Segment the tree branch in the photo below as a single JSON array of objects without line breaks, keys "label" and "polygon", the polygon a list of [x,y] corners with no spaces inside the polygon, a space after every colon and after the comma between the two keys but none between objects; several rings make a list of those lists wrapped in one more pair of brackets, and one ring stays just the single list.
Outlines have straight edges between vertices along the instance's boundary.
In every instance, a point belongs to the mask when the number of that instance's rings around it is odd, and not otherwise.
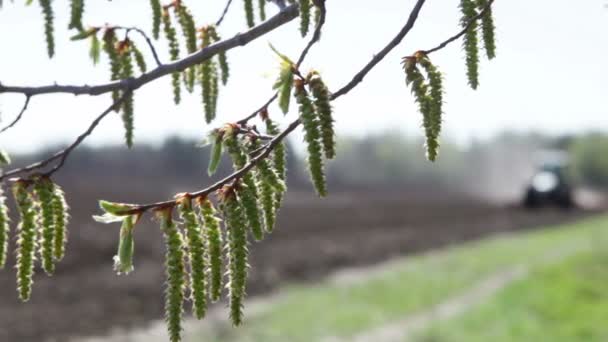
[{"label": "tree branch", "polygon": [[69,146],[46,159],[29,165],[24,167],[11,170],[0,175],[0,182],[8,177],[29,172],[46,166],[52,162],[59,159],[59,163],[52,169],[43,175],[49,176],[56,172],[60,168],[62,167],[69,154],[88,137],[102,120],[104,118],[110,113],[121,105],[126,98],[131,95],[131,91],[126,91],[120,98],[100,114],[90,125],[85,132],[78,136],[78,138]]},{"label": "tree branch", "polygon": [[[211,193],[220,189],[225,185],[235,180],[240,178],[247,172],[257,165],[259,161],[267,157],[278,144],[302,123],[299,118],[289,124],[288,127],[262,147],[259,154],[254,157],[242,168],[229,175],[206,188],[189,194],[193,197],[200,197],[209,195]],[[416,22],[418,15],[425,0],[418,0],[404,27],[397,36],[382,50],[380,54],[375,56],[357,75],[364,75],[382,60],[409,32]],[[155,209],[176,206],[176,199],[167,201],[148,204],[133,204],[131,209],[120,213],[121,215],[139,214],[151,209]],[[360,83],[360,81],[355,83],[351,86],[352,80],[347,85],[342,88],[345,91],[341,94],[332,96],[331,101],[344,94],[345,94]]]},{"label": "tree branch", "polygon": [[424,53],[428,55],[429,54],[435,52],[444,48],[451,43],[457,40],[465,34],[470,30],[474,23],[486,14],[486,12],[490,10],[492,5],[495,0],[489,0],[487,4],[483,9],[483,10],[470,20],[466,26],[459,32],[456,35],[452,36],[441,43],[437,46],[431,49],[427,50],[423,50]]},{"label": "tree branch", "polygon": [[227,14],[232,2],[232,0],[228,0],[220,17],[217,21],[216,20],[215,26],[220,26],[224,19],[226,15]]},{"label": "tree branch", "polygon": [[418,0],[410,14],[406,23],[396,36],[377,54],[355,75],[351,81],[332,95],[331,99],[333,100],[347,93],[357,86],[370,71],[393,49],[397,46],[410,31],[413,27],[426,0]]},{"label": "tree branch", "polygon": [[0,133],[2,133],[14,126],[20,121],[23,115],[27,109],[30,102],[31,96],[27,95],[26,94],[26,98],[22,108],[17,116],[11,123],[0,130]]},{"label": "tree branch", "polygon": [[138,77],[120,80],[104,84],[92,86],[86,85],[79,86],[69,85],[53,85],[34,87],[7,86],[0,84],[0,93],[21,93],[30,96],[54,93],[68,93],[76,95],[101,95],[116,90],[129,90],[133,91],[146,84],[159,78],[201,63],[219,53],[227,51],[239,46],[243,46],[256,39],[261,37],[279,27],[289,22],[298,16],[298,5],[294,4],[286,8],[268,20],[255,27],[243,33],[239,33],[232,38],[215,43],[204,48],[199,51],[184,58],[171,63],[162,65]]},{"label": "tree branch", "polygon": [[140,28],[134,27],[113,26],[114,29],[122,29],[126,30],[126,35],[128,35],[130,31],[134,31],[138,33],[144,38],[152,53],[153,57],[156,62],[159,68],[162,64],[159,57],[155,47],[152,41],[148,35],[142,30]]}]

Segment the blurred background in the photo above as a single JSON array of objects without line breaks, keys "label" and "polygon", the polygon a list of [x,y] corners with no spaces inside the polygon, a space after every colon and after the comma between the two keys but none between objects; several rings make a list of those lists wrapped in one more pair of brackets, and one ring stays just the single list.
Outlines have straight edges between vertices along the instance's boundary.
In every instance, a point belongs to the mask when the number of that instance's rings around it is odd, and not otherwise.
[{"label": "blurred background", "polygon": [[[605,104],[608,13],[602,1],[496,1],[498,57],[494,63],[482,62],[481,89],[475,93],[466,86],[464,61],[458,43],[432,57],[446,77],[446,114],[439,161],[431,163],[425,159],[419,116],[400,69],[400,57],[437,43],[458,30],[458,2],[429,1],[413,34],[350,95],[335,102],[339,156],[327,165],[330,196],[321,200],[311,190],[299,133],[289,139],[289,191],[275,232],[261,242],[251,244],[251,264],[244,327],[231,328],[223,301],[214,305],[205,321],[187,321],[184,335],[190,341],[606,341],[608,309],[608,216],[603,216],[608,177],[608,122]],[[98,200],[139,203],[169,199],[176,193],[201,189],[214,180],[206,175],[209,148],[198,146],[209,130],[253,111],[270,95],[277,64],[266,43],[271,42],[283,52],[294,55],[302,48],[295,22],[229,55],[234,77],[220,96],[219,120],[205,127],[199,98],[190,95],[179,108],[172,105],[168,79],[144,87],[136,96],[136,146],[129,150],[121,144],[123,132],[118,114],[103,122],[86,144],[77,149],[54,179],[65,191],[72,215],[66,259],[59,264],[53,278],[37,273],[31,301],[25,304],[18,302],[13,268],[0,271],[0,341],[165,341],[166,336],[163,318],[164,245],[156,222],[146,215],[136,229],[135,273],[118,277],[111,268],[118,241],[118,226],[94,223]],[[0,43],[13,47],[1,57],[0,80],[3,84],[20,85],[102,83],[108,78],[105,60],[95,69],[87,58],[87,47],[70,41],[62,23],[57,27],[58,55],[51,63],[46,60],[39,9],[6,3],[0,13],[0,26],[14,28],[15,34],[0,34]],[[332,89],[340,87],[400,28],[414,1],[328,1],[328,23],[321,44],[315,48],[306,66],[320,69]],[[14,168],[43,159],[72,141],[107,104],[108,97],[80,98],[64,95],[35,97],[20,124],[0,136],[0,145],[11,153]],[[148,2],[144,1],[90,3],[85,16],[91,24],[111,23],[149,28]],[[244,28],[241,3],[236,1],[221,32],[226,38]],[[189,4],[201,22],[214,20],[225,2]],[[21,96],[0,95],[3,123],[10,121],[22,104]],[[57,1],[57,22],[66,22],[68,1]],[[220,164],[219,177],[232,171],[227,158]],[[272,107],[271,116],[286,124],[296,113],[284,118]]]}]

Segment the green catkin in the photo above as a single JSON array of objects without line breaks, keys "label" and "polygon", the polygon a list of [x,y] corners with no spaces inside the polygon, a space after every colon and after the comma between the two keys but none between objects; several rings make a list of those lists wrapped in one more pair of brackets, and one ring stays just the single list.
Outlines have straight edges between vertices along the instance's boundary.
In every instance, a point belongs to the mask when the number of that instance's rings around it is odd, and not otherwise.
[{"label": "green catkin", "polygon": [[[177,2],[175,7],[176,15],[186,42],[186,49],[189,54],[191,54],[197,51],[197,46],[196,27],[193,16],[185,5],[181,2]],[[186,88],[189,92],[193,92],[196,75],[196,68],[192,67],[184,70]]]},{"label": "green catkin", "polygon": [[202,239],[203,233],[201,229],[202,225],[192,206],[190,195],[184,195],[179,201],[179,210],[183,223],[185,229],[188,254],[188,258],[190,263],[190,287],[191,299],[193,303],[193,312],[197,319],[201,319],[205,316],[207,308],[206,292],[207,286],[205,274],[207,267],[205,246]]},{"label": "green catkin", "polygon": [[423,117],[423,126],[425,131],[426,143],[427,157],[430,161],[434,161],[437,156],[439,145],[435,132],[435,128],[433,124],[433,101],[429,93],[428,86],[425,82],[425,78],[417,67],[417,57],[406,57],[403,61],[404,69],[406,76],[406,84],[411,86],[411,90],[415,97],[419,105],[419,109]]},{"label": "green catkin", "polygon": [[37,197],[40,209],[40,226],[38,229],[40,233],[39,255],[40,255],[43,269],[47,275],[53,275],[55,267],[53,256],[55,226],[55,220],[53,206],[53,199],[54,185],[48,178],[44,177],[36,181],[34,185],[34,193]]},{"label": "green catkin", "polygon": [[295,95],[299,108],[300,118],[304,127],[305,135],[304,139],[307,143],[308,157],[307,156],[308,167],[312,182],[317,193],[321,197],[325,197],[327,193],[324,169],[324,165],[322,157],[322,149],[320,141],[320,124],[311,101],[304,87],[304,83],[297,79],[295,87]]},{"label": "green catkin", "polygon": [[186,48],[188,53],[192,53],[196,52],[197,48],[196,25],[193,17],[188,8],[181,2],[176,4],[175,10],[177,18],[182,30],[186,44]]},{"label": "green catkin", "polygon": [[12,189],[18,211],[21,219],[18,230],[17,247],[16,251],[17,255],[16,267],[17,271],[17,288],[20,299],[25,302],[30,298],[33,280],[36,244],[36,219],[35,204],[27,189],[28,184],[24,181],[16,181],[13,186]]},{"label": "green catkin", "polygon": [[[213,77],[215,65],[211,59],[204,61],[201,65],[200,79],[201,85],[201,93],[206,123],[212,122],[215,118],[213,93]],[[202,28],[200,37],[201,39],[201,48],[204,48],[210,45],[212,37],[210,33],[210,26]]]},{"label": "green catkin", "polygon": [[441,73],[436,66],[431,63],[427,56],[420,56],[419,62],[426,72],[428,76],[431,102],[430,104],[431,122],[435,137],[439,137],[441,130],[443,110],[442,108],[443,104],[443,81]]},{"label": "green catkin", "polygon": [[[252,172],[248,172],[242,177],[243,185],[243,189],[240,193],[241,199],[250,228],[253,236],[258,241],[263,238],[263,230],[259,214],[257,202],[258,194],[257,186]],[[235,170],[243,168],[247,162],[247,158],[241,147],[235,134],[229,130],[224,133],[224,144],[232,158]]]},{"label": "green catkin", "polygon": [[[256,167],[261,179],[263,181],[268,183],[271,187],[277,191],[282,192],[286,191],[285,185],[283,181],[272,167],[268,159],[262,159],[257,163]],[[249,152],[252,152],[256,150],[260,147],[259,140],[254,137],[250,137]]]},{"label": "green catkin", "polygon": [[156,40],[157,39],[159,38],[161,19],[162,12],[160,0],[150,0],[150,3],[152,11],[153,36]]},{"label": "green catkin", "polygon": [[44,25],[48,56],[51,58],[54,56],[55,50],[54,33],[53,22],[54,18],[52,6],[52,0],[38,0],[43,13],[44,19]]},{"label": "green catkin", "polygon": [[[169,49],[171,60],[174,61],[179,58],[179,45],[175,28],[172,25],[170,16],[168,10],[164,9],[162,16],[163,29],[167,40],[169,44]],[[173,72],[172,77],[173,95],[175,104],[179,104],[181,101],[180,72]]]},{"label": "green catkin", "polygon": [[119,235],[119,243],[117,253],[114,257],[114,270],[119,274],[128,274],[134,270],[133,262],[134,250],[135,247],[134,242],[133,232],[135,224],[138,220],[138,215],[130,215],[123,219]]},{"label": "green catkin", "polygon": [[265,10],[266,0],[259,0],[258,3],[259,12],[259,16],[261,21],[265,21],[266,19],[266,14]]},{"label": "green catkin", "polygon": [[177,342],[181,341],[182,324],[183,314],[183,304],[185,296],[186,272],[184,258],[184,243],[182,235],[173,222],[171,215],[171,209],[164,209],[156,213],[159,216],[161,229],[165,238],[166,250],[166,275],[167,279],[165,293],[165,319],[167,326],[169,337],[171,342]]},{"label": "green catkin", "polygon": [[[120,78],[121,70],[122,65],[120,57],[116,47],[117,40],[113,29],[107,29],[104,34],[103,39],[104,43],[103,48],[110,62],[111,76],[111,80],[117,80]],[[112,92],[112,99],[115,104],[120,96],[119,91],[116,90]]]},{"label": "green catkin", "polygon": [[71,11],[70,22],[68,26],[69,29],[76,29],[80,31],[83,31],[82,19],[84,11],[84,0],[71,0],[70,5]]},{"label": "green catkin", "polygon": [[218,167],[221,160],[222,152],[222,133],[218,130],[214,130],[211,134],[211,138],[213,141],[211,148],[210,160],[208,167],[208,175],[211,176],[216,172]]},{"label": "green catkin", "polygon": [[209,296],[212,301],[217,301],[221,298],[222,284],[222,275],[221,271],[222,263],[222,235],[219,223],[221,221],[217,217],[217,213],[211,202],[205,198],[199,197],[197,200],[205,228],[204,232],[207,245],[209,290]]},{"label": "green catkin", "polygon": [[333,125],[334,121],[332,117],[332,108],[330,102],[330,96],[328,88],[318,74],[314,74],[309,81],[309,85],[314,101],[314,105],[319,119],[321,134],[321,141],[323,145],[324,152],[327,159],[333,159],[335,156],[336,145]]},{"label": "green catkin", "polygon": [[462,15],[461,24],[464,28],[471,23],[471,25],[464,36],[464,48],[466,56],[466,61],[468,82],[471,88],[475,90],[479,84],[479,57],[478,46],[477,27],[478,25],[476,21],[470,22],[477,15],[476,6],[473,0],[462,0],[460,5],[463,16]]},{"label": "green catkin", "polygon": [[59,186],[55,184],[53,194],[53,200],[54,224],[55,229],[54,236],[54,243],[53,252],[55,261],[60,261],[65,256],[65,248],[67,241],[67,226],[69,218],[68,209],[63,190]]},{"label": "green catkin", "polygon": [[92,34],[90,38],[91,43],[89,51],[89,56],[91,59],[94,65],[95,65],[99,62],[101,46],[99,39],[96,34]]},{"label": "green catkin", "polygon": [[7,258],[10,228],[9,222],[8,209],[5,202],[6,198],[2,189],[0,187],[0,269],[3,269],[5,266]]},{"label": "green catkin", "polygon": [[276,212],[277,208],[276,199],[276,193],[272,186],[268,183],[262,181],[259,184],[260,195],[265,224],[266,232],[270,233],[274,230],[276,221]]},{"label": "green catkin", "polygon": [[217,113],[217,103],[219,96],[219,79],[218,70],[217,66],[215,62],[212,62],[211,75],[211,90],[210,88],[211,96],[210,95],[211,101],[210,105],[213,116],[214,117],[215,117]]},{"label": "green catkin", "polygon": [[[488,7],[481,19],[482,36],[484,44],[484,48],[488,59],[491,60],[496,57],[495,28],[493,19],[492,8]],[[485,9],[488,5],[488,0],[477,0],[477,5],[480,11]]]},{"label": "green catkin", "polygon": [[[219,67],[221,72],[221,76],[222,84],[225,85],[227,84],[230,72],[226,52],[220,52],[217,56]],[[210,37],[213,42],[217,42],[221,40],[221,39],[216,30],[214,26],[209,26],[209,33]]]},{"label": "green catkin", "polygon": [[222,196],[222,206],[225,222],[227,234],[228,272],[229,307],[230,315],[233,325],[237,326],[241,325],[243,318],[243,302],[245,295],[246,282],[248,265],[248,255],[246,225],[242,208],[234,189],[225,189]]},{"label": "green catkin", "polygon": [[[134,103],[132,92],[123,100],[122,107],[122,113],[121,117],[125,131],[125,141],[128,148],[132,148],[133,144],[134,114]],[[121,79],[127,79],[133,76],[132,54],[130,52],[130,41],[126,40],[120,44],[125,46],[119,49],[121,68]]]},{"label": "green catkin", "polygon": [[211,123],[215,118],[215,114],[213,111],[213,78],[213,64],[211,60],[208,60],[202,63],[201,70],[201,84],[202,98],[206,123]]},{"label": "green catkin", "polygon": [[299,4],[300,18],[300,32],[303,38],[306,36],[309,30],[310,23],[311,9],[311,0],[298,0]]},{"label": "green catkin", "polygon": [[244,6],[246,17],[247,24],[249,28],[255,27],[253,0],[244,0]]},{"label": "green catkin", "polygon": [[130,43],[130,49],[132,56],[132,57],[135,61],[141,73],[145,73],[147,70],[147,65],[144,57],[142,53],[132,41]]},{"label": "green catkin", "polygon": [[[287,161],[286,150],[286,145],[282,142],[275,146],[272,155],[273,165],[277,174],[286,186],[287,169],[286,168]],[[266,125],[266,130],[267,134],[275,136],[280,133],[278,127],[275,122],[268,118],[266,113],[265,123]],[[282,202],[283,196],[283,192],[275,192],[275,212],[279,208]]]},{"label": "green catkin", "polygon": [[[265,227],[267,232],[272,232],[274,229],[276,218],[276,213],[277,206],[275,202],[276,198],[275,193],[282,193],[286,191],[286,188],[284,183],[272,167],[268,159],[261,159],[257,165],[257,170],[258,184],[260,192],[260,198],[262,207],[262,211],[264,215]],[[259,140],[252,138],[249,145],[249,152],[252,152],[256,150],[260,147]]]}]

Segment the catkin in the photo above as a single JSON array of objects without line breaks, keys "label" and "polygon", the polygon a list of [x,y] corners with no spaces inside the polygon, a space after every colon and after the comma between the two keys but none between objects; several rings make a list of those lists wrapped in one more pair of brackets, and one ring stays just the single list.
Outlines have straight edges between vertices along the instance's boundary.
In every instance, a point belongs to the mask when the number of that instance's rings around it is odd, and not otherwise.
[{"label": "catkin", "polygon": [[[285,185],[273,168],[269,160],[267,159],[263,159],[258,162],[256,176],[257,174],[260,197],[260,201],[262,206],[262,211],[264,215],[265,228],[267,232],[272,232],[274,229],[276,218],[276,212],[277,206],[275,202],[276,198],[275,193],[282,193],[286,191]],[[250,139],[249,152],[251,153],[261,147],[257,138],[253,137]]]},{"label": "catkin", "polygon": [[52,198],[54,217],[54,225],[55,229],[54,236],[54,243],[53,252],[55,261],[60,261],[65,256],[65,248],[67,241],[67,226],[69,218],[68,211],[68,206],[62,189],[55,183]]},{"label": "catkin", "polygon": [[[216,73],[214,61],[210,59],[203,62],[201,66],[200,78],[201,86],[201,93],[205,116],[205,121],[209,123],[214,120],[216,114],[214,110],[215,106],[215,101],[214,96],[218,95],[214,93],[214,74]],[[204,48],[210,45],[212,41],[211,28],[209,25],[201,29],[200,40],[201,38],[201,48]]]},{"label": "catkin", "polygon": [[10,219],[8,215],[8,208],[5,202],[6,198],[2,189],[0,187],[0,269],[4,268],[6,263],[8,251],[10,227],[9,223]]},{"label": "catkin", "polygon": [[52,0],[38,0],[43,13],[44,19],[44,24],[45,36],[47,47],[47,52],[49,57],[52,58],[55,52],[54,31],[53,23],[54,17],[52,5]]},{"label": "catkin", "polygon": [[477,29],[478,25],[476,21],[470,22],[477,15],[476,6],[473,0],[461,0],[460,6],[462,13],[461,26],[466,27],[470,23],[471,25],[464,36],[464,48],[466,57],[467,75],[469,85],[473,89],[477,89],[479,82],[479,65],[478,44]]},{"label": "catkin", "polygon": [[[226,85],[229,77],[230,71],[226,53],[227,52],[223,51],[217,54],[219,67],[221,72],[221,76],[222,84]],[[221,39],[216,30],[214,26],[209,26],[208,33],[210,37],[213,42],[219,42]]]},{"label": "catkin", "polygon": [[219,80],[218,69],[215,61],[211,61],[212,65],[211,70],[211,76],[210,99],[211,99],[210,106],[214,118],[217,112],[217,103],[219,95]]},{"label": "catkin", "polygon": [[259,16],[261,21],[265,21],[266,19],[266,14],[265,10],[266,0],[258,0]]},{"label": "catkin", "polygon": [[[181,2],[176,2],[176,13],[186,44],[186,49],[189,54],[196,52],[197,49],[196,25],[192,15],[186,6]],[[184,72],[186,88],[189,92],[193,92],[196,74],[196,68],[191,67],[183,71]]]},{"label": "catkin", "polygon": [[225,220],[227,235],[228,271],[229,285],[228,284],[229,296],[229,305],[230,317],[234,325],[237,326],[241,324],[243,320],[243,303],[245,292],[248,265],[247,262],[248,256],[247,239],[245,219],[241,205],[233,188],[224,189],[222,196],[222,207]]},{"label": "catkin", "polygon": [[166,251],[166,260],[165,262],[167,279],[165,293],[165,319],[167,326],[169,337],[171,342],[178,342],[181,340],[183,309],[183,304],[185,296],[185,279],[186,272],[184,258],[184,244],[182,235],[173,222],[170,209],[163,209],[157,212],[160,222],[161,229],[165,237]]},{"label": "catkin", "polygon": [[55,219],[53,205],[53,200],[54,184],[46,177],[42,177],[35,182],[34,187],[34,194],[36,195],[40,209],[40,225],[38,229],[40,232],[39,254],[41,258],[43,271],[48,275],[53,275],[55,267],[53,256],[55,225]]},{"label": "catkin", "polygon": [[144,57],[141,51],[135,44],[133,41],[130,41],[130,49],[132,56],[132,57],[135,61],[141,73],[145,73],[147,70],[147,65]]},{"label": "catkin", "polygon": [[423,75],[420,71],[417,65],[417,58],[413,56],[411,57],[406,57],[403,62],[406,75],[406,84],[411,86],[411,90],[415,97],[419,105],[419,109],[423,117],[423,127],[425,131],[427,156],[429,160],[434,161],[437,155],[438,147],[438,142],[435,135],[435,131],[433,127],[432,108],[432,100],[429,94],[428,86]]},{"label": "catkin", "polygon": [[[244,188],[241,192],[241,199],[252,234],[256,240],[260,241],[263,237],[263,230],[259,214],[257,202],[258,194],[257,186],[254,178],[252,172],[248,172],[242,177]],[[227,150],[232,158],[235,170],[243,168],[247,162],[247,158],[240,145],[235,134],[230,131],[224,134],[224,143]]]},{"label": "catkin", "polygon": [[486,11],[483,15],[481,19],[482,36],[484,44],[484,48],[486,53],[487,58],[490,60],[496,57],[495,29],[493,18],[492,7],[485,8],[488,6],[488,0],[477,0],[477,5],[480,11],[486,9]]},{"label": "catkin", "polygon": [[321,197],[325,197],[327,193],[324,169],[324,165],[322,157],[322,150],[320,140],[319,120],[314,110],[314,107],[304,87],[304,83],[300,80],[296,80],[295,87],[295,96],[299,106],[300,118],[304,127],[305,136],[304,138],[307,144],[308,155],[307,159],[308,167],[312,182],[317,193]]},{"label": "catkin", "polygon": [[14,183],[12,189],[20,219],[17,238],[17,258],[16,262],[17,276],[17,288],[19,297],[23,302],[28,301],[31,295],[34,271],[35,250],[37,246],[36,239],[36,219],[35,204],[27,189],[28,184],[24,181],[20,180]]},{"label": "catkin", "polygon": [[245,10],[247,26],[250,28],[254,27],[255,25],[254,15],[253,0],[244,0],[244,10]]},{"label": "catkin", "polygon": [[[283,181],[277,173],[272,167],[268,159],[265,158],[258,161],[256,167],[262,181],[268,183],[271,187],[277,191],[282,192],[286,191],[285,185]],[[259,140],[254,137],[250,137],[249,150],[250,153],[256,151],[260,147]]]},{"label": "catkin", "polygon": [[159,38],[161,19],[162,12],[160,0],[150,0],[150,3],[152,11],[152,20],[153,30],[152,28],[154,38],[157,39]]},{"label": "catkin", "polygon": [[[165,37],[168,42],[169,46],[169,51],[171,60],[174,61],[179,58],[179,43],[178,43],[176,31],[171,22],[171,19],[168,10],[164,8],[161,16],[163,25],[163,29]],[[175,104],[179,104],[181,101],[180,72],[174,72],[172,75],[173,97]]]},{"label": "catkin", "polygon": [[[286,149],[285,143],[282,142],[276,145],[272,153],[272,157],[273,165],[277,174],[286,186],[287,170],[286,166],[287,162],[287,158]],[[268,118],[266,113],[266,119],[264,120],[266,125],[266,132],[271,135],[275,136],[280,133],[278,127],[275,122]],[[275,192],[275,210],[278,210],[282,202],[283,196],[283,192]]]},{"label": "catkin", "polygon": [[443,102],[443,81],[441,73],[435,65],[431,63],[427,56],[421,56],[419,59],[421,65],[425,70],[428,76],[430,92],[429,91],[430,99],[430,108],[431,126],[434,135],[437,139],[441,132],[443,109],[442,110]]},{"label": "catkin", "polygon": [[71,0],[70,5],[71,11],[70,22],[68,26],[69,29],[76,29],[80,31],[83,31],[82,19],[84,11],[84,0]]},{"label": "catkin", "polygon": [[[104,43],[103,48],[108,57],[110,61],[111,76],[111,80],[118,80],[120,76],[122,64],[119,54],[116,48],[116,43],[117,41],[114,29],[107,29],[104,34],[103,39]],[[120,97],[118,89],[112,92],[112,99],[115,104]]]},{"label": "catkin", "polygon": [[193,312],[197,319],[201,319],[205,316],[207,308],[206,293],[207,287],[205,273],[207,267],[206,262],[206,253],[204,244],[202,238],[201,222],[193,209],[190,196],[186,194],[178,200],[179,204],[179,212],[183,222],[186,234],[186,238],[188,254],[188,258],[190,263],[190,287],[191,299],[193,303]]},{"label": "catkin", "polygon": [[[131,148],[133,144],[134,114],[134,103],[132,93],[128,93],[122,103],[122,119],[125,132],[125,139],[127,147]],[[133,76],[132,56],[130,52],[130,42],[128,39],[120,43],[119,51],[121,67],[121,79],[127,79]]]},{"label": "catkin", "polygon": [[134,270],[133,262],[134,250],[135,247],[133,234],[134,226],[138,219],[138,215],[130,215],[123,219],[119,235],[119,242],[117,254],[114,257],[114,270],[119,274],[128,274]]},{"label": "catkin", "polygon": [[309,30],[311,13],[311,0],[298,0],[299,4],[300,20],[300,32],[302,37],[306,36]]},{"label": "catkin", "polygon": [[197,201],[205,228],[204,232],[207,245],[209,288],[209,296],[212,301],[216,301],[220,299],[222,288],[222,275],[221,271],[222,263],[222,233],[219,224],[220,220],[217,216],[217,213],[213,205],[207,198],[199,197]]},{"label": "catkin", "polygon": [[336,145],[333,125],[334,121],[332,115],[332,108],[330,102],[330,95],[327,87],[318,73],[313,73],[309,80],[309,86],[314,100],[314,104],[319,120],[321,135],[321,141],[323,145],[324,152],[327,159],[333,159],[335,156]]}]

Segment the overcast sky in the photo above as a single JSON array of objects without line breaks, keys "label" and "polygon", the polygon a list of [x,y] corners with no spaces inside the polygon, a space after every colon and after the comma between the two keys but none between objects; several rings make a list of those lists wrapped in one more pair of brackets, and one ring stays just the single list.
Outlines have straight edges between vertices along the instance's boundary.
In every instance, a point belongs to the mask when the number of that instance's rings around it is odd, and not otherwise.
[{"label": "overcast sky", "polygon": [[[603,0],[496,0],[494,13],[497,27],[497,60],[481,62],[480,90],[472,91],[466,85],[464,61],[460,41],[430,57],[445,74],[445,135],[464,143],[473,137],[485,137],[505,129],[524,130],[534,129],[554,133],[574,132],[591,129],[608,130],[608,11]],[[458,31],[458,0],[428,0],[414,29],[401,45],[367,76],[363,84],[335,102],[335,115],[339,134],[366,134],[390,128],[402,130],[406,134],[420,134],[420,116],[406,86],[400,64],[400,58],[417,50],[429,48]],[[21,2],[6,3],[0,12],[1,44],[0,82],[9,85],[78,84],[107,82],[109,70],[105,59],[95,68],[88,58],[88,42],[70,42],[67,30],[68,1],[55,1],[57,54],[52,61],[47,60],[40,9],[36,4],[26,8]],[[315,47],[303,68],[320,70],[332,89],[338,89],[396,34],[405,21],[413,4],[414,0],[328,0],[328,20],[321,43]],[[227,87],[220,90],[219,117],[211,126],[242,117],[261,105],[272,93],[271,86],[277,73],[278,62],[268,47],[269,41],[284,53],[295,57],[306,42],[298,37],[298,19],[245,47],[232,50],[229,54],[232,76]],[[35,96],[24,119],[13,129],[0,136],[0,146],[13,152],[30,150],[73,140],[109,104],[109,96],[89,98],[66,95]],[[167,136],[201,137],[210,127],[204,123],[201,102],[198,94],[185,96],[181,106],[173,106],[169,77],[144,87],[136,93],[136,120],[135,143],[158,142]],[[86,25],[137,25],[149,31],[151,27],[149,0],[111,1],[88,1],[84,21]],[[87,141],[92,144],[121,143],[124,133],[118,115],[110,115]],[[183,1],[191,7],[198,24],[216,21],[225,1]],[[245,29],[242,1],[235,0],[227,19],[219,30],[227,38]],[[13,119],[22,104],[22,96],[1,94],[0,109],[4,123]],[[295,113],[284,119],[275,107],[270,114],[286,123]],[[162,39],[158,44],[164,61],[168,60]]]}]

